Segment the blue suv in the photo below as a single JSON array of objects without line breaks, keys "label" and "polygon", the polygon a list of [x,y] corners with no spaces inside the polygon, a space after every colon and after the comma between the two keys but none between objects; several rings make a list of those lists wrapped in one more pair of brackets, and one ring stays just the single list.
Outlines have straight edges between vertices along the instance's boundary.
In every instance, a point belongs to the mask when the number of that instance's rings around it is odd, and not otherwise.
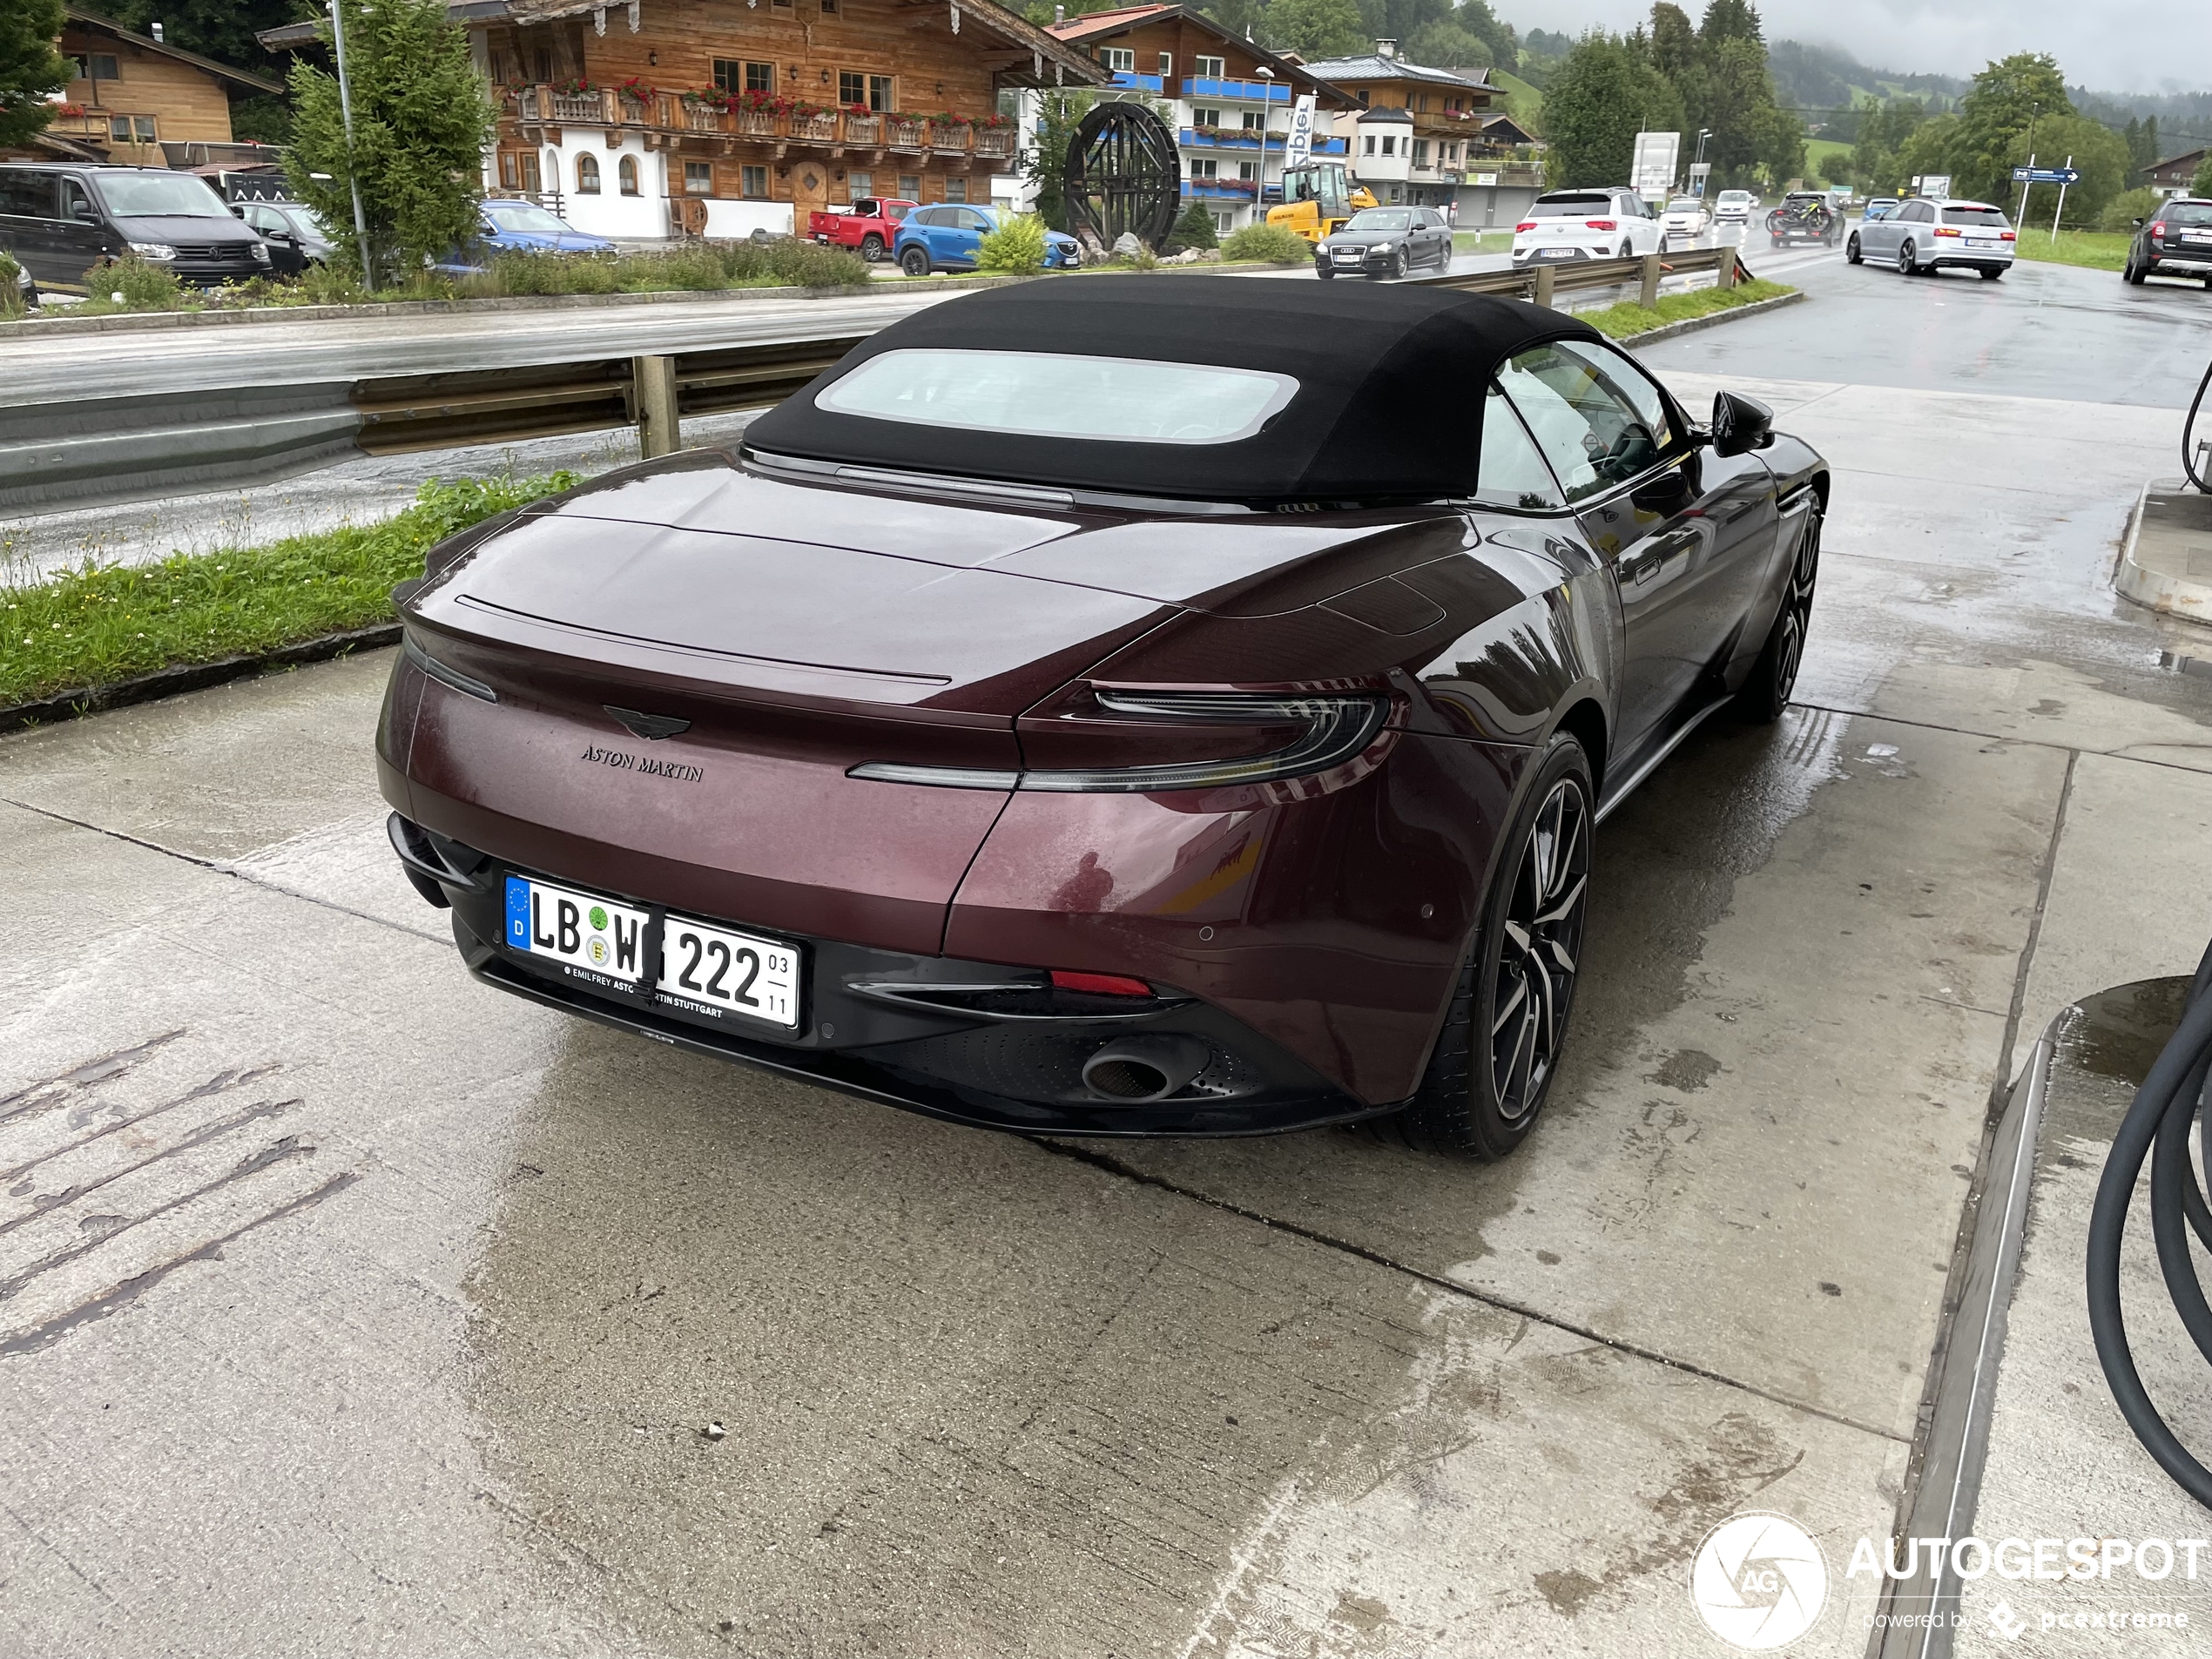
[{"label": "blue suv", "polygon": [[[1008,222],[1001,210],[951,204],[943,204],[918,209],[907,216],[898,232],[894,252],[898,266],[907,276],[926,276],[936,269],[970,270],[974,267],[981,236]],[[1080,246],[1071,235],[1047,230],[1045,265],[1048,268],[1070,268],[1081,264]]]}]

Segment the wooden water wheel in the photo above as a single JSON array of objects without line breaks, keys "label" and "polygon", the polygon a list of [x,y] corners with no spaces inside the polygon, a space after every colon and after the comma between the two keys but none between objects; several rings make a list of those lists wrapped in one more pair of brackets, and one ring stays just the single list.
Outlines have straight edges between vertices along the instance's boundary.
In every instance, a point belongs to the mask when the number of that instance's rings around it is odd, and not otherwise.
[{"label": "wooden water wheel", "polygon": [[1179,211],[1182,184],[1175,132],[1147,106],[1131,102],[1111,101],[1096,105],[1083,118],[1069,143],[1065,169],[1065,191],[1071,228],[1090,231],[1109,249],[1123,233],[1133,233],[1145,246],[1157,249],[1168,236]]}]

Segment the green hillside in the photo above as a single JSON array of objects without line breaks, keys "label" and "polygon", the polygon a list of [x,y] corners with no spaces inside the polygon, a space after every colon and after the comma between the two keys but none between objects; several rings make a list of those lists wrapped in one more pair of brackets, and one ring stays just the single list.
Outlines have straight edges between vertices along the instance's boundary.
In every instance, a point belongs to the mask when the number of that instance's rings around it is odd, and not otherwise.
[{"label": "green hillside", "polygon": [[1543,98],[1540,90],[1513,74],[1494,67],[1489,71],[1488,79],[1507,95],[1505,105],[1506,112],[1522,122],[1532,122],[1540,118]]}]

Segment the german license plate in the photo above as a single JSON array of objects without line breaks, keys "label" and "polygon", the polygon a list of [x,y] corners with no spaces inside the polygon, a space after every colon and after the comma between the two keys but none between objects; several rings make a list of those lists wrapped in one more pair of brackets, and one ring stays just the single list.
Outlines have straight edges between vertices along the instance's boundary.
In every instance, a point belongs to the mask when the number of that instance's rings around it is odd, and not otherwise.
[{"label": "german license plate", "polygon": [[1576,250],[1569,247],[1548,247],[1539,250],[1538,257],[1548,259],[1558,259],[1573,258]]},{"label": "german license plate", "polygon": [[[696,1015],[757,1020],[791,1031],[798,1026],[803,951],[796,946],[669,913],[662,922],[660,968],[652,988],[656,1000]],[[646,975],[645,949],[652,913],[605,897],[511,873],[505,878],[505,943],[509,949],[560,966],[571,976],[635,993]]]},{"label": "german license plate", "polygon": [[510,874],[505,881],[506,944],[512,949],[586,971],[586,975],[633,986],[644,973],[642,957],[648,913],[601,897]]},{"label": "german license plate", "polygon": [[1994,248],[2002,245],[1997,239],[1979,238],[1967,238],[1966,246],[1978,248]]},{"label": "german license plate", "polygon": [[794,1029],[798,1022],[799,951],[792,947],[672,914],[664,922],[660,974],[656,988],[663,999],[718,1015],[738,1015]]}]

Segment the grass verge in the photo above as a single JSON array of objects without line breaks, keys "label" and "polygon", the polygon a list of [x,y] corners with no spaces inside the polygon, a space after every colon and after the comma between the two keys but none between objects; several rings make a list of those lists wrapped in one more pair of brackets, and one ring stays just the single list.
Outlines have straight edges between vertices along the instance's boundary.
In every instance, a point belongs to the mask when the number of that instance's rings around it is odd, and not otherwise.
[{"label": "grass verge", "polygon": [[1591,323],[1611,339],[1627,340],[1663,326],[1720,313],[1797,292],[1789,286],[1765,280],[1740,281],[1730,290],[1709,287],[1661,297],[1656,308],[1648,308],[1633,302],[1619,303],[1599,310],[1575,313],[1578,320]]},{"label": "grass verge", "polygon": [[487,517],[582,482],[575,474],[426,482],[414,504],[385,523],[292,537],[261,548],[219,550],[138,566],[91,565],[39,583],[0,588],[0,707],[8,707],[165,668],[262,652],[313,638],[393,620],[390,589],[422,572],[424,554],[435,542]]},{"label": "grass verge", "polygon": [[2066,264],[2117,272],[2124,267],[2132,233],[2060,231],[2054,243],[2048,229],[2030,227],[2019,231],[2014,250],[2018,259]]}]

